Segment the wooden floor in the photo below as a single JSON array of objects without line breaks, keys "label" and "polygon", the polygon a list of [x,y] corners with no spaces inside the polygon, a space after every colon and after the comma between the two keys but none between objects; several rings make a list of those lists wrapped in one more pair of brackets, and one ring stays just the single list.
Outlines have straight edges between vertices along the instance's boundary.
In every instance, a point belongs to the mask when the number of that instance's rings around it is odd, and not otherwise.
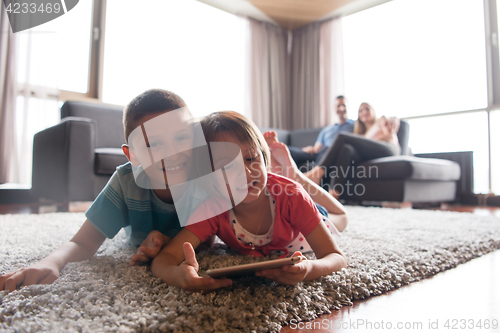
[{"label": "wooden floor", "polygon": [[[495,251],[452,269],[438,274],[430,278],[407,285],[387,293],[360,301],[355,301],[353,306],[346,306],[328,315],[324,315],[313,321],[290,325],[282,329],[281,333],[300,332],[387,332],[500,332],[500,251]],[[460,329],[463,323],[465,319],[465,329]],[[494,329],[491,324],[495,323],[499,324]],[[479,325],[483,326],[480,330]]]},{"label": "wooden floor", "polygon": [[[438,274],[433,277],[408,285],[382,295],[354,302],[353,306],[346,306],[327,315],[323,315],[313,321],[308,322],[294,323],[282,329],[282,333],[299,332],[446,332],[500,332],[500,251],[496,251],[449,270]],[[87,203],[72,206],[56,205],[41,207],[37,204],[22,204],[0,205],[0,214],[29,214],[54,211],[85,210]],[[473,213],[477,215],[489,215],[498,217],[500,222],[500,208],[484,207],[442,205],[441,207],[432,209]]]},{"label": "wooden floor", "polygon": [[[489,332],[500,332],[500,250],[472,260],[455,268],[438,274],[430,278],[411,284],[381,295],[360,301],[355,301],[353,306],[346,306],[327,315],[323,315],[313,321],[301,323],[294,323],[282,329],[281,333],[330,332]],[[464,206],[451,206],[443,205],[439,210],[466,212],[484,216],[489,215],[498,217],[500,222],[500,208]]]}]

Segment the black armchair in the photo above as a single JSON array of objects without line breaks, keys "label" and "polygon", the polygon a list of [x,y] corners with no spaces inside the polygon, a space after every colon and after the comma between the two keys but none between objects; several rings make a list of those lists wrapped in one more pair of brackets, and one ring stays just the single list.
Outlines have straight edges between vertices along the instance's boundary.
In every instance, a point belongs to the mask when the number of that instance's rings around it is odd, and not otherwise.
[{"label": "black armchair", "polygon": [[61,123],[37,133],[34,138],[33,155],[33,170],[31,195],[36,198],[41,198],[61,202],[86,201],[93,201],[105,185],[118,165],[126,163],[127,160],[121,149],[121,145],[125,143],[122,122],[122,108],[113,106],[83,102],[65,102],[61,109]]}]

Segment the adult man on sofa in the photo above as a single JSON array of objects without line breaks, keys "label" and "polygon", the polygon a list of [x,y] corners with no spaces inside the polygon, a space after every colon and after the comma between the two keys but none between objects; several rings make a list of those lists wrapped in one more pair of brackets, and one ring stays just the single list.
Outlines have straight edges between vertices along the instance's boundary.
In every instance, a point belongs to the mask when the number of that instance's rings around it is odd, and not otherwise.
[{"label": "adult man on sofa", "polygon": [[289,146],[289,149],[292,157],[296,163],[299,166],[309,161],[317,161],[329,146],[331,146],[337,136],[341,132],[348,132],[352,133],[354,128],[354,121],[347,118],[347,99],[341,95],[336,97],[335,103],[336,107],[336,112],[338,116],[338,123],[324,127],[320,132],[314,146],[308,146],[301,148]]}]

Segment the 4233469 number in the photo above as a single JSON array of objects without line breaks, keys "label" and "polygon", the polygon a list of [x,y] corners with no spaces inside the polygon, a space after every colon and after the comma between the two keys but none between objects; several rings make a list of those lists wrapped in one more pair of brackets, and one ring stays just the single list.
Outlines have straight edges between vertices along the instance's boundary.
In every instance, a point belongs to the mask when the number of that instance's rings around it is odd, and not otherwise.
[{"label": "4233469 number", "polygon": [[449,319],[444,323],[443,327],[450,330],[459,329],[472,329],[479,330],[483,329],[487,330],[492,329],[498,329],[498,319]]},{"label": "4233469 number", "polygon": [[59,13],[62,9],[60,3],[41,3],[39,4],[31,2],[31,3],[25,2],[27,3],[9,3],[6,8],[6,12],[10,14],[10,13],[15,14],[25,14],[29,13],[33,14],[38,13]]}]

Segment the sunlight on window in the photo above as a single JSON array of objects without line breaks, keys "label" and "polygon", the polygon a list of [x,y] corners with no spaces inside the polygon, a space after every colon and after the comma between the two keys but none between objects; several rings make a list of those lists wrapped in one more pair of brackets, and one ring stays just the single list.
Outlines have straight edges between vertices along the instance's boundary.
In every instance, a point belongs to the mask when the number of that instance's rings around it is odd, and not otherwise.
[{"label": "sunlight on window", "polygon": [[49,100],[33,98],[26,99],[22,96],[18,96],[16,102],[16,125],[18,157],[20,167],[18,171],[19,173],[19,184],[31,185],[33,145],[33,138],[36,133],[60,122],[59,102],[54,100]]},{"label": "sunlight on window", "polygon": [[18,38],[18,82],[47,87],[56,88],[83,93],[87,92],[90,55],[92,0],[80,1],[81,2],[70,11],[56,19],[44,24],[16,34]]},{"label": "sunlight on window", "polygon": [[500,131],[499,133],[500,125],[500,109],[495,111],[491,112],[490,116],[491,126],[492,130],[491,135],[491,153],[492,175],[492,190],[496,195],[500,195]]},{"label": "sunlight on window", "polygon": [[488,159],[487,116],[487,112],[479,112],[477,113],[472,113],[416,119],[409,120],[410,128],[410,135],[409,146],[414,154],[421,153],[451,152],[458,151],[473,151],[474,185],[474,193],[488,193]]},{"label": "sunlight on window", "polygon": [[356,118],[358,105],[364,101],[372,103],[379,115],[383,114],[401,117],[485,108],[487,104],[485,33],[483,1],[473,0],[396,0],[343,18],[345,77],[345,93],[351,102],[350,118]]},{"label": "sunlight on window", "polygon": [[146,0],[141,2],[126,0],[108,0],[106,14],[106,27],[103,94],[103,101],[112,104],[125,105],[135,96],[150,88],[160,88],[169,90],[178,94],[185,100],[194,116],[202,116],[214,111],[231,110],[243,113],[244,101],[244,42],[243,21],[238,17],[194,0],[173,1],[157,0]]}]

